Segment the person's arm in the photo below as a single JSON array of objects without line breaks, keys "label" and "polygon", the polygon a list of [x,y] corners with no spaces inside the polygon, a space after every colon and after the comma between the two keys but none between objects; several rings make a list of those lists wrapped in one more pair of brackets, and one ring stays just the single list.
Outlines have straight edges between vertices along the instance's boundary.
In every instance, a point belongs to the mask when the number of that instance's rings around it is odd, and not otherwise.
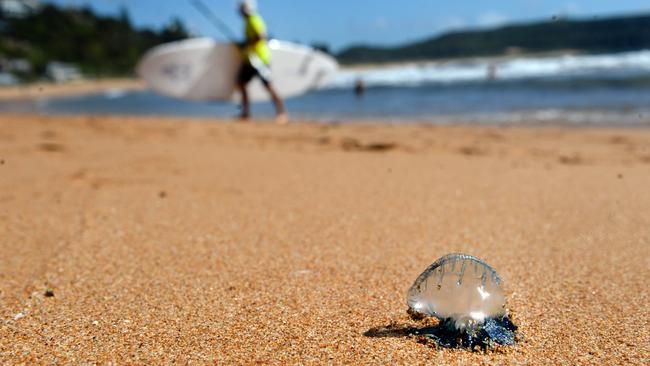
[{"label": "person's arm", "polygon": [[266,35],[263,35],[255,34],[254,37],[249,38],[246,40],[246,44],[249,46],[253,46],[259,42],[260,41],[266,39]]}]

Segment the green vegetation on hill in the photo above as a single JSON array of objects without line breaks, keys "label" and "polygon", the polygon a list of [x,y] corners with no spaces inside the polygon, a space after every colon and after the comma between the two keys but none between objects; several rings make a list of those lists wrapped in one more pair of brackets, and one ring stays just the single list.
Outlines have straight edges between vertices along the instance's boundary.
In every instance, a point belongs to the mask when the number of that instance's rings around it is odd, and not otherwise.
[{"label": "green vegetation on hill", "polygon": [[60,61],[78,65],[84,74],[95,76],[117,76],[131,74],[138,60],[146,50],[158,44],[173,41],[189,37],[181,21],[175,20],[161,30],[137,29],[133,27],[125,10],[117,17],[102,16],[95,14],[88,8],[76,9],[64,9],[51,5],[46,5],[23,18],[6,18],[1,20],[0,35],[0,58],[14,59],[19,58],[28,60],[34,70],[28,75],[21,75],[28,79],[43,76],[49,61]]},{"label": "green vegetation on hill", "polygon": [[450,58],[503,55],[514,49],[527,53],[536,53],[563,50],[572,50],[589,53],[620,52],[650,48],[650,15],[601,19],[579,20],[559,20],[531,24],[511,25],[489,30],[453,32],[435,38],[398,47],[384,47],[358,46],[349,48],[336,55],[340,62],[348,64],[411,61]]}]

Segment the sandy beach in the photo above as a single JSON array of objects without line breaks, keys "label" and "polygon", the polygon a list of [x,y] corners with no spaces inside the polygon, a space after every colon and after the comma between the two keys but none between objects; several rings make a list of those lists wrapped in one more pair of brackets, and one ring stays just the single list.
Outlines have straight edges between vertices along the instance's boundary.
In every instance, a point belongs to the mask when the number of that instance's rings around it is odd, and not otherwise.
[{"label": "sandy beach", "polygon": [[[0,364],[270,364],[594,364],[647,364],[650,360],[650,296],[650,129],[439,127],[429,125],[321,124],[298,123],[281,128],[268,123],[237,124],[175,118],[0,116]],[[420,324],[408,318],[405,294],[416,277],[437,258],[456,251],[482,257],[502,275],[509,308],[522,338],[518,345],[485,353],[434,348],[398,334],[375,331],[387,327],[396,330]]]}]

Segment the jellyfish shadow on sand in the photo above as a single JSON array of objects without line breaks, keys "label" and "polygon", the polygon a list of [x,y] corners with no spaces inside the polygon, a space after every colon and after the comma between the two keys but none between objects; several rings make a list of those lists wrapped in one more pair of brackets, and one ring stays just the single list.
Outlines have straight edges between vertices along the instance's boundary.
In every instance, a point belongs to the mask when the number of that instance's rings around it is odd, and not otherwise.
[{"label": "jellyfish shadow on sand", "polygon": [[487,319],[485,323],[471,330],[458,330],[453,319],[446,319],[441,321],[436,325],[430,325],[419,327],[403,324],[393,324],[383,327],[374,327],[362,334],[371,338],[413,338],[420,343],[443,348],[462,348],[474,350],[486,350],[493,349],[499,346],[511,346],[515,344],[517,339],[517,327],[507,316]]}]

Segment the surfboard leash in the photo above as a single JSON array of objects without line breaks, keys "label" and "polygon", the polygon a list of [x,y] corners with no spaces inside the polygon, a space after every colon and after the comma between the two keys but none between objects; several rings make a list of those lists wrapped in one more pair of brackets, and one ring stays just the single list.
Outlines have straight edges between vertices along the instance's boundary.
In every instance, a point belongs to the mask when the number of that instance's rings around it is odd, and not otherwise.
[{"label": "surfboard leash", "polygon": [[199,0],[190,0],[190,3],[194,6],[196,10],[200,13],[220,31],[230,42],[234,43],[238,43],[237,37],[236,37],[234,32],[228,27],[226,23],[221,20],[203,1]]}]

